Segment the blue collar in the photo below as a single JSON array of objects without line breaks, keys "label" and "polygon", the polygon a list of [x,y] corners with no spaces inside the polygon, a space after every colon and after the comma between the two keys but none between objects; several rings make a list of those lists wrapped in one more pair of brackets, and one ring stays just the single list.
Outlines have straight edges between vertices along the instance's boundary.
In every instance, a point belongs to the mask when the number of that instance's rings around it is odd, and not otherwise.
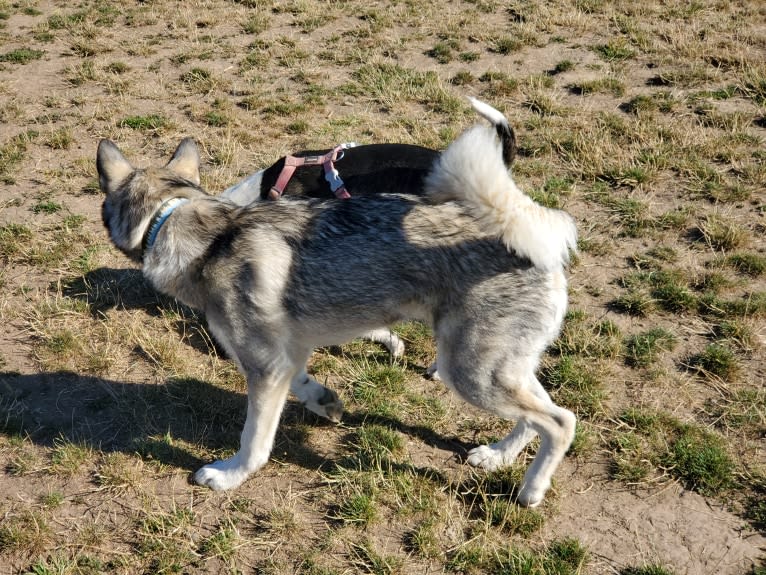
[{"label": "blue collar", "polygon": [[155,213],[150,223],[147,231],[143,239],[143,251],[145,252],[151,249],[162,226],[176,208],[188,202],[188,198],[180,198],[176,197],[165,201]]}]

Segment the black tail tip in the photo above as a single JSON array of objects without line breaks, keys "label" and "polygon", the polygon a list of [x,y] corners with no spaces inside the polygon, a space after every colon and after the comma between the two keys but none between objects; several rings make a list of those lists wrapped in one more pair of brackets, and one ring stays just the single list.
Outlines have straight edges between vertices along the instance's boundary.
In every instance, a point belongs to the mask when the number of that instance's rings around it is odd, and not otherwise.
[{"label": "black tail tip", "polygon": [[515,133],[512,127],[507,123],[496,124],[495,127],[502,144],[502,148],[503,160],[507,168],[511,167],[517,154],[517,147]]}]

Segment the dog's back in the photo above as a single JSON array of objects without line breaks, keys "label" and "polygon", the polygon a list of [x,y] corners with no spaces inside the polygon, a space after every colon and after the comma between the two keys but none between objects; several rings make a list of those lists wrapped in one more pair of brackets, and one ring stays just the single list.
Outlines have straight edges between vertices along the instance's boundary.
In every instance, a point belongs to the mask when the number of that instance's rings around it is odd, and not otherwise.
[{"label": "dog's back", "polygon": [[[440,153],[425,147],[407,144],[383,143],[351,147],[343,151],[343,158],[335,164],[352,197],[366,197],[383,193],[422,193],[423,181],[432,168]],[[327,198],[331,196],[322,166],[305,166],[297,169],[290,180],[286,193],[292,195],[320,198]],[[269,190],[275,185],[286,161],[282,158],[263,172],[260,188],[260,199],[267,199]],[[296,157],[324,155],[328,150],[322,151],[304,151],[297,153]]]},{"label": "dog's back", "polygon": [[[417,145],[389,143],[349,147],[343,151],[343,157],[334,164],[346,188],[353,197],[367,197],[385,193],[402,193],[418,195],[422,193],[424,181],[439,156],[439,152]],[[267,168],[251,175],[224,191],[221,195],[239,205],[248,205],[255,201],[269,199],[271,191],[276,184],[285,166],[286,158],[282,157]],[[284,190],[285,195],[315,198],[333,198],[323,165],[306,165],[298,167],[290,177]],[[306,150],[296,153],[295,157],[323,156],[331,150]]]}]

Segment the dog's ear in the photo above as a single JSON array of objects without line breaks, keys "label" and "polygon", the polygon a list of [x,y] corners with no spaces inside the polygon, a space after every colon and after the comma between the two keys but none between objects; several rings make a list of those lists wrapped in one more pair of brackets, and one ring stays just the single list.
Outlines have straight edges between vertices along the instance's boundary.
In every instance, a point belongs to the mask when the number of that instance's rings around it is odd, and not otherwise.
[{"label": "dog's ear", "polygon": [[199,169],[200,159],[196,144],[192,138],[185,138],[180,143],[166,167],[182,177],[192,182],[196,185],[200,185],[200,180]]},{"label": "dog's ear", "polygon": [[112,141],[103,138],[99,143],[97,153],[97,168],[101,190],[106,193],[112,193],[134,170],[133,166],[127,161],[118,148]]}]

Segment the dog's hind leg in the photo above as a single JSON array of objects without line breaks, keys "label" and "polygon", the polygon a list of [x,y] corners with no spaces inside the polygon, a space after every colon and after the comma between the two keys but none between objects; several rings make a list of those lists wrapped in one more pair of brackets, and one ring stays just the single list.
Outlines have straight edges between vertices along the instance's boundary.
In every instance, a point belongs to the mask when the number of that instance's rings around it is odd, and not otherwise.
[{"label": "dog's hind leg", "polygon": [[[553,474],[566,454],[575,436],[576,418],[572,412],[556,405],[548,398],[543,399],[536,394],[534,399],[525,405],[527,412],[526,418],[530,425],[540,436],[540,445],[534,460],[525,473],[517,500],[522,505],[532,507],[539,505],[550,486]],[[546,393],[535,378],[534,380],[541,392]]]},{"label": "dog's hind leg", "polygon": [[533,461],[525,473],[517,498],[519,505],[531,507],[539,505],[550,486],[552,477],[574,438],[576,419],[573,413],[554,404],[532,372],[518,378],[506,372],[503,378],[502,372],[493,374],[506,397],[495,397],[493,401],[481,406],[507,419],[517,418],[517,425],[507,437],[496,443],[477,447],[469,453],[468,463],[492,470],[513,463],[520,452],[536,435],[540,435],[540,445]]},{"label": "dog's hind leg", "polygon": [[[328,388],[309,376],[305,371],[301,371],[291,380],[290,390],[301,403],[310,411],[333,422],[340,422],[343,412],[343,403],[335,391]],[[404,343],[396,334],[386,328],[379,328],[367,333],[362,337],[383,345],[387,348],[394,358],[400,358],[404,352]],[[438,379],[438,374],[434,373],[434,377]]]},{"label": "dog's hind leg", "polygon": [[517,422],[511,433],[500,441],[487,445],[481,445],[469,451],[467,462],[471,465],[491,471],[504,467],[512,465],[517,457],[526,446],[537,434],[533,426],[525,419],[521,418]]},{"label": "dog's hind leg", "polygon": [[338,396],[336,392],[323,385],[308,375],[305,371],[301,371],[292,380],[290,386],[290,390],[303,405],[310,411],[333,422],[340,422],[343,412],[343,402]]},{"label": "dog's hind leg", "polygon": [[443,379],[466,401],[506,419],[517,419],[517,425],[507,437],[493,444],[480,446],[470,451],[468,458],[469,464],[492,470],[511,464],[536,434],[540,436],[540,445],[534,460],[525,474],[516,501],[521,505],[533,507],[541,502],[551,483],[551,478],[574,438],[576,420],[573,413],[554,404],[533,373],[537,364],[537,356],[516,356],[507,349],[468,345],[465,338],[439,338],[439,371]]}]

